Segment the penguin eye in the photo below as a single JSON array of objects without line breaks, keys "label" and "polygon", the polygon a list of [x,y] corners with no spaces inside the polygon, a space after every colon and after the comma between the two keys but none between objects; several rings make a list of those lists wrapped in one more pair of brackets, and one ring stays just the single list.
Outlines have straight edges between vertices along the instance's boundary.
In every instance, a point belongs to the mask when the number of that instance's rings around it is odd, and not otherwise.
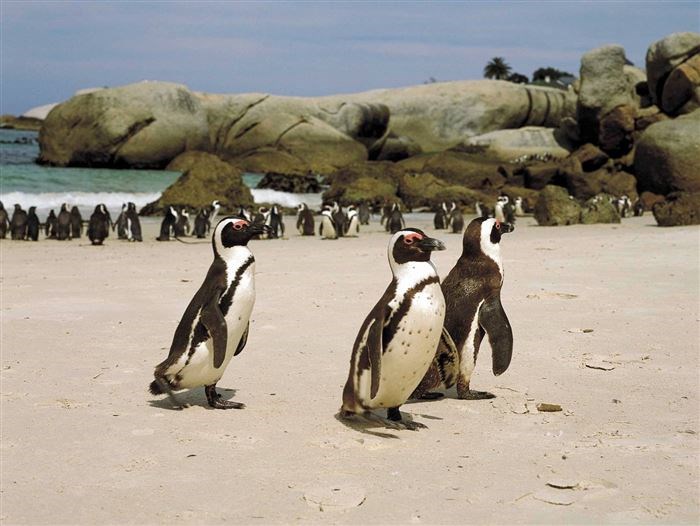
[{"label": "penguin eye", "polygon": [[496,221],[495,226],[496,229],[499,230],[501,229],[501,225],[499,221]]},{"label": "penguin eye", "polygon": [[238,222],[233,225],[233,227],[234,229],[239,231],[243,229],[244,223],[242,222]]},{"label": "penguin eye", "polygon": [[417,241],[423,238],[420,234],[415,233],[413,234],[409,234],[404,237],[404,243],[407,245],[411,245],[416,241]]}]

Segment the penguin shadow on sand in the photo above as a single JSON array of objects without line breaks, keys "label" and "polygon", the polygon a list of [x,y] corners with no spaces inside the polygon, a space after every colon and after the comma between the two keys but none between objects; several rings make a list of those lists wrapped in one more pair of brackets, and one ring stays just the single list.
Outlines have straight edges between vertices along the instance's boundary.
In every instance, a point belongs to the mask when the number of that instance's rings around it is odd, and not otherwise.
[{"label": "penguin shadow on sand", "polygon": [[[177,393],[177,399],[180,405],[174,404],[172,400],[168,397],[164,398],[154,398],[148,401],[149,405],[155,408],[167,410],[178,411],[189,408],[199,406],[205,409],[216,409],[210,406],[204,392],[196,388]],[[221,401],[228,401],[233,399],[237,393],[236,389],[217,387],[217,393]]]},{"label": "penguin shadow on sand", "polygon": [[[375,437],[391,439],[401,439],[399,435],[394,434],[384,431],[378,431],[374,429],[387,429],[387,422],[377,415],[362,415],[357,418],[351,419],[342,416],[339,410],[334,416],[334,418],[348,428],[363,434],[367,434]],[[417,424],[413,421],[412,416],[408,418],[406,413],[402,413],[402,421]],[[442,420],[442,418],[421,414],[420,417],[435,420]],[[397,425],[395,429],[399,431],[405,431],[406,427],[399,426]],[[427,428],[427,426],[420,424],[419,426],[423,428]],[[378,416],[376,421],[371,417]],[[412,430],[417,430],[417,426]]]}]

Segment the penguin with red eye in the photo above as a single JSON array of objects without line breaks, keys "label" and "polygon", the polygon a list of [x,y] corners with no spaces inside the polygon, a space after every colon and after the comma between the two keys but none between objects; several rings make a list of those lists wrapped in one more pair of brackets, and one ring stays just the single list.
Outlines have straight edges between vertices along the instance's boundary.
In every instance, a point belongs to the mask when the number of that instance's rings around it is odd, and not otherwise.
[{"label": "penguin with red eye", "polygon": [[173,392],[179,390],[204,386],[208,404],[213,408],[224,409],[242,409],[244,404],[222,400],[216,389],[216,384],[223,375],[230,360],[241,352],[246,344],[249,330],[249,321],[255,300],[254,264],[255,260],[247,245],[250,239],[264,232],[267,227],[232,216],[221,220],[215,228],[212,237],[214,259],[203,283],[188,305],[175,331],[168,357],[155,367],[155,379],[149,387],[152,394],[167,394],[178,409],[185,407]]},{"label": "penguin with red eye", "polygon": [[[433,251],[446,249],[441,241],[428,237],[420,229],[404,228],[393,235],[388,246],[388,258],[393,277],[384,294],[365,319],[356,338],[351,356],[349,375],[344,389],[340,417],[347,419],[358,417],[392,428],[415,430],[426,425],[412,421],[403,420],[399,408],[418,385],[432,362],[438,345],[445,314],[445,303],[437,272],[430,258]],[[387,419],[372,412],[380,408],[387,408]]]},{"label": "penguin with red eye", "polygon": [[462,399],[481,399],[494,397],[492,393],[470,390],[470,381],[482,340],[487,335],[492,351],[492,368],[494,375],[498,376],[506,371],[511,361],[513,345],[513,335],[509,321],[501,303],[500,293],[503,282],[503,268],[500,252],[501,235],[514,231],[513,225],[490,218],[475,218],[468,226],[464,234],[462,255],[442,283],[446,306],[446,312],[442,336],[433,362],[422,381],[411,397],[430,399],[442,397],[442,393],[430,393],[432,389],[449,388],[456,384],[458,397]]}]

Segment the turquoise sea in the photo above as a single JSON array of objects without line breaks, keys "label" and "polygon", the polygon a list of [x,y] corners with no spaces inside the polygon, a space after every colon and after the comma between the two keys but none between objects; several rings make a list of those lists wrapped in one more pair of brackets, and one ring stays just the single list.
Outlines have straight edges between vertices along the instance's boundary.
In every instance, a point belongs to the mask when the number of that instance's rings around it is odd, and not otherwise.
[{"label": "turquoise sea", "polygon": [[[61,204],[77,205],[84,214],[91,211],[98,203],[104,203],[112,213],[118,213],[123,203],[131,201],[139,208],[157,199],[163,191],[179,177],[179,172],[148,170],[125,170],[80,168],[59,168],[36,165],[35,161],[39,154],[38,132],[0,129],[0,200],[9,211],[15,203],[20,203],[25,210],[35,205],[40,216],[47,214],[50,209],[60,209]],[[320,206],[321,194],[292,194],[255,188],[263,174],[244,173],[244,183],[250,187],[256,202],[275,202],[284,206],[294,206],[303,201],[313,207]]]}]

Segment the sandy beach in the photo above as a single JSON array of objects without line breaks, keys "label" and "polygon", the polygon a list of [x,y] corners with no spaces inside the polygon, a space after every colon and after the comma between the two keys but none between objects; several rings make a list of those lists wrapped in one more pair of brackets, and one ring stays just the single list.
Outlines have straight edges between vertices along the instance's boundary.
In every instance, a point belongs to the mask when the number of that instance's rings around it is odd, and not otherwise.
[{"label": "sandy beach", "polygon": [[[230,365],[219,384],[221,394],[247,404],[245,411],[210,410],[201,388],[182,395],[192,407],[175,412],[166,398],[147,393],[154,366],[166,356],[176,325],[212,261],[211,244],[157,243],[157,220],[145,221],[145,242],[132,244],[109,237],[104,247],[91,247],[86,241],[1,242],[2,444],[0,521],[4,524],[517,524],[699,523],[699,327],[700,231],[697,227],[657,228],[650,213],[619,224],[544,228],[523,217],[501,243],[506,276],[501,298],[514,330],[514,356],[508,372],[492,377],[489,344],[483,346],[471,387],[495,393],[496,399],[475,401],[445,400],[404,404],[402,411],[430,428],[415,432],[374,429],[394,436],[383,437],[346,426],[336,419],[353,341],[362,322],[391,280],[385,252],[388,239],[375,218],[359,238],[330,241],[297,236],[292,216],[285,218],[289,239],[251,242],[256,261],[257,298],[247,347]],[[432,258],[444,278],[461,252],[461,236],[433,230],[431,214],[411,214],[407,223],[445,241],[447,249]],[[538,412],[538,403],[560,404],[561,412]]]}]

